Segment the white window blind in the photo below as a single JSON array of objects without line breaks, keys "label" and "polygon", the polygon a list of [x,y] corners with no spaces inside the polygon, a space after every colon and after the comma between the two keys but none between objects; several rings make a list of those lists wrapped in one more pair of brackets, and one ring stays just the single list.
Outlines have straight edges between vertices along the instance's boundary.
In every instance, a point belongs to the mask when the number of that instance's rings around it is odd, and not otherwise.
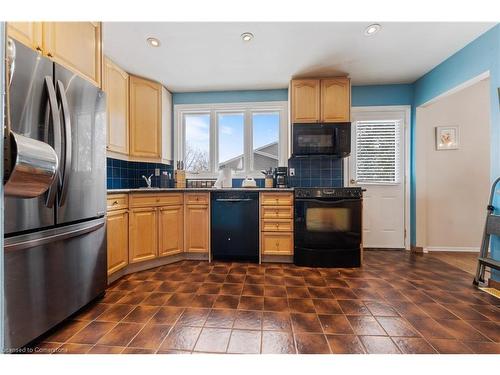
[{"label": "white window blind", "polygon": [[398,120],[378,120],[376,121],[357,121],[356,124],[356,178],[358,182],[377,183],[399,183],[400,179],[400,145],[401,122]]}]

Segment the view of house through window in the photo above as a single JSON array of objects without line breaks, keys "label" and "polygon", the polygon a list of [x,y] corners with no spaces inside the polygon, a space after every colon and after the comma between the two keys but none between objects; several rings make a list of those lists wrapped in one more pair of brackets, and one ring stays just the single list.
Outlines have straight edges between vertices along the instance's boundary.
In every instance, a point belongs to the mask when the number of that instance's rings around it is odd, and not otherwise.
[{"label": "view of house through window", "polygon": [[252,113],[252,122],[253,144],[252,148],[253,152],[253,170],[259,170],[278,167],[279,153],[279,141],[280,119],[280,114],[277,112],[264,113]]},{"label": "view of house through window", "polygon": [[232,169],[238,171],[244,170],[244,113],[232,113],[228,114],[218,114],[217,120],[218,122],[218,167],[228,166]]},{"label": "view of house through window", "polygon": [[276,104],[266,103],[217,105],[209,106],[186,105],[176,112],[178,127],[176,131],[180,146],[177,155],[177,160],[184,160],[185,168],[189,174],[204,176],[216,175],[218,170],[224,166],[229,166],[236,174],[260,176],[260,170],[274,168],[280,165],[280,161],[286,160],[286,115],[287,107],[286,103],[280,102]]}]

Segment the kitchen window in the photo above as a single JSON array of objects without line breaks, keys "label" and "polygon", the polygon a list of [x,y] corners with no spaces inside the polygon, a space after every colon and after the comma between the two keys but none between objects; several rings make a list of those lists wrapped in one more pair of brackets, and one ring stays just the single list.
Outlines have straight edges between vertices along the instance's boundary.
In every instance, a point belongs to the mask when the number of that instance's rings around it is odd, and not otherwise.
[{"label": "kitchen window", "polygon": [[236,103],[192,105],[174,105],[174,137],[176,141],[174,145],[175,160],[182,160],[189,177],[194,178],[207,178],[216,177],[220,168],[229,164],[236,178],[248,176],[263,177],[259,170],[273,168],[279,165],[286,165],[288,156],[287,102],[260,102],[258,103]]}]

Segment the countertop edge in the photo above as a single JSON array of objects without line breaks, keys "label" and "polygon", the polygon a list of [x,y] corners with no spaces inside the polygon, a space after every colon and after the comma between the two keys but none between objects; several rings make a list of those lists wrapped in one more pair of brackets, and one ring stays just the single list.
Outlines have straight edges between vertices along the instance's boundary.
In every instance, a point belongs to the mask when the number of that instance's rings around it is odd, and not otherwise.
[{"label": "countertop edge", "polygon": [[295,188],[221,188],[223,189],[217,188],[161,188],[141,189],[135,188],[133,189],[107,189],[107,194],[134,193],[147,193],[170,192],[209,192],[232,191],[244,191],[248,192],[252,191],[263,192],[293,192]]}]

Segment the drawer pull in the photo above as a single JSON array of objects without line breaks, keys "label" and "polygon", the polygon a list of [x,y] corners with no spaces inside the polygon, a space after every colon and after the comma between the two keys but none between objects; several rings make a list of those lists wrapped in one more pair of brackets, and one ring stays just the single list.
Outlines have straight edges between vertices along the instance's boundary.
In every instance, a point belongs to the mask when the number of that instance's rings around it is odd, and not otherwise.
[{"label": "drawer pull", "polygon": [[279,248],[279,241],[276,241],[276,247]]},{"label": "drawer pull", "polygon": [[278,230],[279,227],[279,223],[276,223],[275,225]]},{"label": "drawer pull", "polygon": [[119,202],[116,200],[112,202],[112,204],[113,206],[118,204]]},{"label": "drawer pull", "polygon": [[156,198],[156,202],[160,202],[160,199],[158,198]]}]

